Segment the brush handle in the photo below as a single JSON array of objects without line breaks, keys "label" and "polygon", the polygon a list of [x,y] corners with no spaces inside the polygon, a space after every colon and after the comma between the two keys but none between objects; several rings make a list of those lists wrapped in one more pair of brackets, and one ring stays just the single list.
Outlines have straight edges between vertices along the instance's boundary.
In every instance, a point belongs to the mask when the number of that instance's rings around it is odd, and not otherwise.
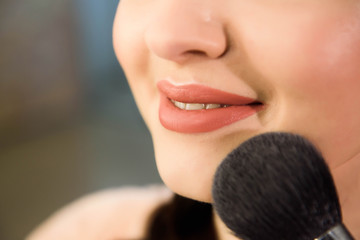
[{"label": "brush handle", "polygon": [[318,238],[314,239],[317,240],[355,240],[353,236],[351,234],[343,224],[339,224],[329,230]]}]

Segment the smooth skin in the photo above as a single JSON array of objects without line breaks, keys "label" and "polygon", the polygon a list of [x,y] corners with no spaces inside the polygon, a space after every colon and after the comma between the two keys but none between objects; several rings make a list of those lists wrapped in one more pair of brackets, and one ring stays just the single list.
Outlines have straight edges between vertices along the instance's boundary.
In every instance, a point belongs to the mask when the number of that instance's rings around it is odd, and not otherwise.
[{"label": "smooth skin", "polygon": [[[201,201],[211,202],[211,189],[212,179],[216,168],[228,152],[250,137],[269,131],[285,131],[301,134],[313,142],[323,154],[331,169],[339,192],[345,223],[356,238],[360,238],[360,139],[360,0],[187,0],[121,0],[114,23],[114,46],[117,57],[124,70],[140,111],[152,135],[158,169],[163,180],[169,188],[181,195]],[[167,78],[175,84],[197,83],[240,95],[252,96],[264,104],[265,109],[259,113],[230,125],[214,131],[194,134],[179,133],[165,129],[159,121],[158,112],[160,95],[155,83]],[[220,240],[234,239],[215,215]]]}]

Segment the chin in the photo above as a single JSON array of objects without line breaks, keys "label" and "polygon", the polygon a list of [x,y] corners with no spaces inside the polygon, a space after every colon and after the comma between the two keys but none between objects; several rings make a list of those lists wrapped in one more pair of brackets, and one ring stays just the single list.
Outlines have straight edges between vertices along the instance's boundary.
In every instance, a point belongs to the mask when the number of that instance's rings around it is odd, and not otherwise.
[{"label": "chin", "polygon": [[214,176],[217,168],[224,158],[235,148],[244,141],[257,134],[257,131],[245,131],[240,127],[234,130],[234,126],[210,133],[204,134],[181,134],[166,130],[160,126],[156,125],[150,129],[153,139],[156,163],[160,175],[165,185],[174,192],[182,196],[199,201],[210,203],[212,202],[212,195],[211,193]]},{"label": "chin", "polygon": [[161,153],[160,153],[155,150],[157,167],[160,175],[165,185],[174,192],[185,197],[203,202],[211,203],[212,201],[211,191],[213,179],[216,169],[221,162],[224,156],[217,156],[213,153],[212,157],[201,151],[201,147],[195,151],[187,151],[185,155],[183,151],[175,151],[168,148],[166,152],[163,147]]},{"label": "chin", "polygon": [[[208,203],[212,203],[212,197],[211,193],[213,173],[209,173],[205,178],[202,173],[200,178],[195,172],[192,177],[197,179],[195,180],[191,180],[188,173],[183,173],[188,177],[177,177],[173,175],[169,176],[169,175],[160,171],[160,175],[166,186],[178,195],[195,200]],[[182,173],[178,173],[179,176]],[[201,177],[204,178],[205,179],[201,179]]]}]

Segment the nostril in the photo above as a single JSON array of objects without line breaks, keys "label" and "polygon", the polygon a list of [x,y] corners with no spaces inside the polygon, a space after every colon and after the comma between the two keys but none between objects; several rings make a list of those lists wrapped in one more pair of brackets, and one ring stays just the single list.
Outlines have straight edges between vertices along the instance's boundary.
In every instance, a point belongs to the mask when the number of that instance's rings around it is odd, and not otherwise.
[{"label": "nostril", "polygon": [[203,51],[199,50],[189,50],[185,53],[199,56],[207,56],[207,53]]},{"label": "nostril", "polygon": [[186,52],[197,55],[202,55],[206,54],[202,51],[198,50],[190,50]]}]

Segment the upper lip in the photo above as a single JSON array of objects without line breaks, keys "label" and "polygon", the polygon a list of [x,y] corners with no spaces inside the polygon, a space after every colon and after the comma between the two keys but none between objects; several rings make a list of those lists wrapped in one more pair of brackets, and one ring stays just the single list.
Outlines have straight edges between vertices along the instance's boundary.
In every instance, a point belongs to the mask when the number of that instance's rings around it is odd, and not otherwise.
[{"label": "upper lip", "polygon": [[261,103],[255,99],[231,93],[216,89],[203,85],[194,83],[183,85],[174,85],[166,80],[162,80],[157,83],[158,90],[163,94],[164,94],[170,99],[181,102],[188,103],[212,103],[232,105],[247,105],[257,103]]}]

